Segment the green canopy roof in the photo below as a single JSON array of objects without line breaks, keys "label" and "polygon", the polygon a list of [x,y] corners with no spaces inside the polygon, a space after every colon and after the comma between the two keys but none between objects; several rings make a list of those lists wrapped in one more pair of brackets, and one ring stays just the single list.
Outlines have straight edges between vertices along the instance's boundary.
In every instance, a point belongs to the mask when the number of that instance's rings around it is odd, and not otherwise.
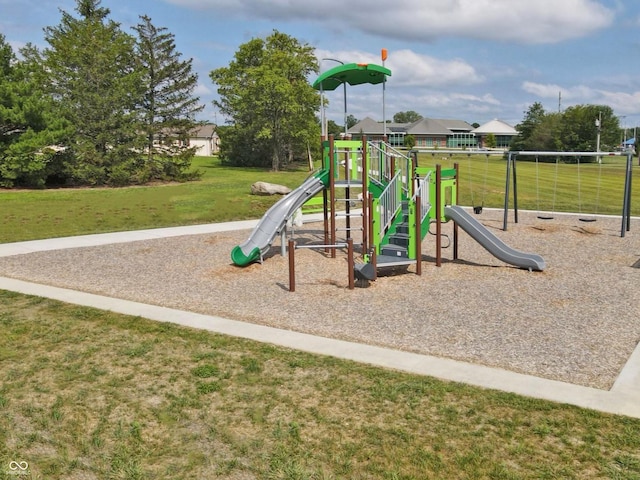
[{"label": "green canopy roof", "polygon": [[317,90],[330,91],[335,89],[344,83],[351,85],[358,85],[367,83],[372,84],[378,84],[383,82],[387,76],[391,76],[391,71],[383,66],[372,64],[363,64],[351,63],[337,66],[326,71],[318,77],[313,84],[313,88]]}]

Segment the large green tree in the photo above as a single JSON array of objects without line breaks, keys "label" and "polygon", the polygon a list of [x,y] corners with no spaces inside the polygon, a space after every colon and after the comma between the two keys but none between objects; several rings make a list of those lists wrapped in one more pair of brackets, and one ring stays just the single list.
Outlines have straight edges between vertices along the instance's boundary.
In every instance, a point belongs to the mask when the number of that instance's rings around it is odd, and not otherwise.
[{"label": "large green tree", "polygon": [[29,45],[21,50],[23,60],[18,60],[0,33],[0,186],[7,187],[19,186],[34,187],[42,187],[51,182],[57,182],[58,177],[57,172],[63,169],[66,153],[59,146],[65,141],[67,123],[55,114],[53,101],[42,89],[42,78],[45,73],[40,62],[36,49]]},{"label": "large green tree", "polygon": [[610,107],[602,105],[578,105],[567,108],[564,112],[559,113],[555,112],[547,113],[541,104],[536,102],[528,109],[522,122],[516,126],[519,134],[511,144],[511,150],[516,151],[596,151],[597,146],[598,130],[596,120],[601,121],[600,140],[600,149],[604,151],[613,149],[619,142],[619,121]]},{"label": "large green tree", "polygon": [[392,120],[396,123],[413,123],[424,118],[420,114],[414,111],[410,110],[410,111],[395,113]]},{"label": "large green tree", "polygon": [[319,109],[320,97],[308,82],[308,75],[319,70],[313,48],[275,30],[271,35],[264,39],[253,39],[240,46],[229,66],[213,70],[209,75],[218,88],[219,99],[213,103],[231,122],[230,127],[221,132],[221,155],[226,162],[237,165],[270,166],[274,170],[278,170],[288,162],[306,156],[309,146],[316,143],[320,133],[315,112]]},{"label": "large green tree", "polygon": [[562,113],[561,133],[564,149],[568,151],[596,151],[598,132],[597,122],[601,122],[600,135],[600,150],[607,151],[612,150],[620,144],[620,129],[618,117],[615,116],[611,107],[602,105],[577,105],[568,108]]},{"label": "large green tree", "polygon": [[[204,107],[194,95],[198,80],[197,76],[192,70],[192,59],[182,60],[180,53],[176,51],[174,36],[163,27],[155,27],[148,16],[140,16],[141,22],[134,29],[137,33],[136,50],[140,68],[143,92],[141,106],[141,120],[146,137],[147,165],[157,175],[167,168],[188,167],[194,152],[185,141],[189,133],[197,125],[196,116]],[[177,158],[183,158],[187,161],[182,164],[178,163]]]},{"label": "large green tree", "polygon": [[135,38],[121,31],[119,24],[108,18],[110,10],[100,7],[100,0],[77,0],[78,19],[63,10],[60,25],[45,28],[45,38],[49,46],[43,53],[44,64],[48,75],[48,87],[58,102],[61,116],[67,119],[73,127],[73,143],[69,146],[77,162],[71,172],[72,182],[86,184],[101,184],[108,183],[116,185],[129,183],[137,168],[140,135],[138,127],[136,107],[141,91],[140,71],[137,67],[134,49]]}]

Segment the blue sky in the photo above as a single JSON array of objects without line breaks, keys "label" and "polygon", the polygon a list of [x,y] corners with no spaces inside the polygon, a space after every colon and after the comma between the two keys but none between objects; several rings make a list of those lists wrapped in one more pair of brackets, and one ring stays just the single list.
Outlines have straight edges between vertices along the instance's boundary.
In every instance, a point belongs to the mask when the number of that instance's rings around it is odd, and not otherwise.
[{"label": "blue sky", "polygon": [[[186,58],[192,58],[199,77],[198,95],[206,106],[203,119],[224,122],[211,103],[217,92],[208,75],[211,70],[228,64],[240,45],[254,38],[267,36],[275,29],[314,47],[318,58],[333,58],[346,62],[381,63],[380,52],[384,47],[390,53],[385,65],[392,70],[385,92],[386,118],[400,111],[414,110],[426,117],[457,119],[481,123],[497,118],[514,125],[521,121],[525,112],[532,103],[540,101],[548,112],[562,109],[578,104],[608,104],[620,118],[621,126],[632,127],[640,124],[640,3],[635,0],[395,0],[308,1],[303,0],[102,0],[102,6],[111,9],[111,17],[127,31],[138,22],[138,15],[147,14],[157,27],[165,27],[174,34],[178,51]],[[75,0],[0,0],[0,30],[15,49],[29,42],[45,48],[43,27],[60,24],[60,9],[77,16]],[[377,120],[382,120],[382,90],[379,85],[347,88],[348,112],[359,119],[369,116]],[[328,117],[342,124],[343,114],[342,88],[329,94]],[[321,61],[321,71],[336,66],[335,61]]]}]

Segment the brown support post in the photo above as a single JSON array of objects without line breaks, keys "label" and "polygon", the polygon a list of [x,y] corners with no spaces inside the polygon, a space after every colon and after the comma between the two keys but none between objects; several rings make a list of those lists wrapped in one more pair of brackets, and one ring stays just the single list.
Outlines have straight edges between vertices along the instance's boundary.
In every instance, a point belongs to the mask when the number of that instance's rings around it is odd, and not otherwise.
[{"label": "brown support post", "polygon": [[351,191],[350,187],[351,175],[351,167],[350,156],[351,150],[346,148],[344,153],[345,169],[345,179],[347,182],[345,189],[345,195],[344,195],[347,200],[345,202],[345,211],[346,233],[346,237],[348,240],[351,236],[351,229],[350,206],[350,199]]},{"label": "brown support post", "polygon": [[377,280],[377,253],[375,247],[372,251],[371,258],[371,262],[373,266],[374,272],[373,281]]},{"label": "brown support post", "polygon": [[289,270],[289,292],[295,292],[295,242],[291,238],[288,242],[288,248]]},{"label": "brown support post", "polygon": [[[459,233],[458,228],[458,224],[454,221],[453,232],[453,259],[456,260],[458,259],[458,237]],[[460,186],[459,177],[459,167],[458,163],[454,163],[455,175],[455,181],[456,187]],[[454,205],[458,205],[459,199],[459,188],[456,189],[456,198],[451,200],[456,204]]]},{"label": "brown support post", "polygon": [[367,254],[369,247],[368,243],[369,239],[368,233],[369,227],[368,183],[368,157],[366,136],[362,135],[362,193],[362,250],[363,254]]},{"label": "brown support post", "polygon": [[[335,200],[335,179],[334,177],[336,168],[335,161],[335,148],[333,135],[330,135],[329,140],[329,149],[330,165],[329,169],[330,183],[330,192],[329,196],[330,204],[330,222],[331,226],[330,241],[331,246],[336,244]],[[331,248],[331,258],[336,258],[336,250]]]},{"label": "brown support post", "polygon": [[416,240],[416,274],[421,276],[422,272],[422,245],[421,222],[421,197],[417,195],[415,204],[416,214],[416,219],[417,219],[415,228]]},{"label": "brown support post", "polygon": [[[375,237],[374,233],[373,214],[372,216],[373,208],[373,196],[369,191],[366,201],[368,206],[369,218],[368,224],[366,228],[370,229],[369,230],[369,238],[371,242]],[[370,244],[369,247],[370,250],[376,251],[376,247],[372,244]]]},{"label": "brown support post", "polygon": [[[324,235],[324,243],[326,246],[329,242],[329,205],[328,192],[327,188],[323,188],[323,213]],[[328,248],[325,248],[325,253],[328,253]]]},{"label": "brown support post", "polygon": [[[329,243],[329,236],[328,229],[329,231],[328,214],[328,191],[326,187],[323,190],[323,216],[324,238],[324,243],[325,245]],[[323,149],[323,169],[330,169],[330,163],[328,166],[325,162],[324,153]],[[330,150],[331,148],[329,144],[328,162],[330,162]],[[328,249],[325,249],[325,253],[328,253]],[[329,136],[329,140],[334,137]]]},{"label": "brown support post", "polygon": [[354,252],[353,241],[352,237],[347,239],[348,255],[348,279],[349,289],[352,290],[355,288],[355,284],[354,261]]},{"label": "brown support post", "polygon": [[441,218],[442,195],[441,188],[441,166],[439,163],[436,167],[436,180],[435,178],[436,186],[436,245],[436,266],[440,267],[442,262],[441,241],[441,229],[442,231]]}]

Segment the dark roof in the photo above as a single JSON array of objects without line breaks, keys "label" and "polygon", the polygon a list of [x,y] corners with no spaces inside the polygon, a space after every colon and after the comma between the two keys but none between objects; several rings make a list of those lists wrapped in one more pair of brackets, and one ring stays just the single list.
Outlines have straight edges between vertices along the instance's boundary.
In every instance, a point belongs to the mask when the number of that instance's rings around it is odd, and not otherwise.
[{"label": "dark roof", "polygon": [[[348,133],[355,134],[360,134],[361,132],[365,134],[378,134],[382,135],[384,133],[383,124],[374,120],[369,117],[365,117],[365,118],[347,130]],[[388,127],[391,124],[387,124]]]},{"label": "dark roof", "polygon": [[[413,123],[386,123],[386,133],[402,133],[414,135],[448,136],[457,133],[469,133],[473,130],[473,126],[462,120],[436,119],[423,118]],[[384,127],[382,123],[367,117],[349,129],[347,133],[356,134],[362,133],[366,134],[381,135],[384,133]]]},{"label": "dark roof", "polygon": [[424,118],[412,124],[407,125],[406,133],[414,135],[449,135],[453,132],[450,130],[438,120],[431,119],[427,118]]},{"label": "dark roof", "polygon": [[197,127],[190,131],[190,138],[211,138],[215,136],[216,125],[212,124],[204,124],[206,125],[201,125]]},{"label": "dark roof", "polygon": [[437,119],[436,121],[440,123],[444,126],[450,130],[460,132],[470,132],[475,128],[465,121],[461,120],[449,119]]}]

